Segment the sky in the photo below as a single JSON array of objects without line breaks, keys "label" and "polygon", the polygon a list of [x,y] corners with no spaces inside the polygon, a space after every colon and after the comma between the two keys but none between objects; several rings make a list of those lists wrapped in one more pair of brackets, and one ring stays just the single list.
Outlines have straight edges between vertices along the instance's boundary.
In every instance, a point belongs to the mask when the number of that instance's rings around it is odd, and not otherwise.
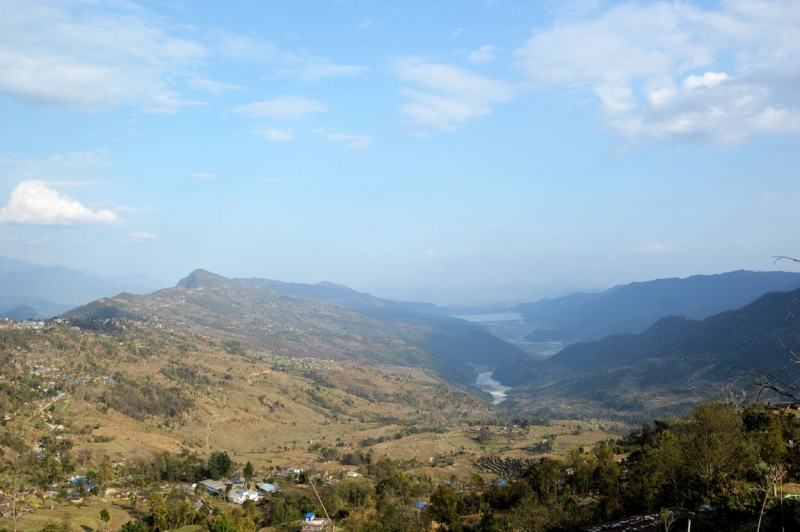
[{"label": "sky", "polygon": [[147,273],[169,286],[198,267],[230,277],[259,277],[296,282],[332,281],[384,297],[455,303],[529,300],[579,289],[601,289],[621,283],[737,270],[798,270],[794,263],[773,261],[773,255],[800,256],[800,1],[750,0],[659,2],[465,0],[460,2],[283,0],[214,2],[206,0],[1,0],[0,5],[0,255],[118,275]]}]

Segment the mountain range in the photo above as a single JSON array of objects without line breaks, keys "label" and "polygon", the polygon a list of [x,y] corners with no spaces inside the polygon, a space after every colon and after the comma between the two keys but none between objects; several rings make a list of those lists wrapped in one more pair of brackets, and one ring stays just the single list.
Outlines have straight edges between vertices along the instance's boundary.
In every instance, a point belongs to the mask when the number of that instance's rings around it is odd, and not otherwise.
[{"label": "mountain range", "polygon": [[520,304],[510,309],[521,314],[526,321],[542,325],[525,338],[530,341],[555,341],[568,342],[594,340],[618,333],[640,333],[665,316],[675,315],[690,318],[703,319],[727,310],[741,308],[767,292],[800,289],[800,273],[736,271],[714,275],[697,275],[682,279],[668,278],[617,286],[600,293],[576,293],[561,297]]},{"label": "mountain range", "polygon": [[368,365],[418,367],[457,386],[479,393],[474,385],[478,372],[494,369],[494,379],[513,388],[508,406],[544,413],[574,415],[598,412],[626,417],[678,412],[698,402],[726,396],[733,366],[772,368],[785,354],[779,344],[793,341],[787,317],[800,295],[800,290],[769,291],[800,284],[800,274],[777,272],[737,272],[684,279],[665,279],[617,287],[599,294],[580,293],[516,307],[529,320],[550,324],[549,332],[577,331],[576,338],[592,338],[607,330],[622,331],[599,339],[573,343],[546,360],[537,360],[476,324],[445,315],[450,311],[432,304],[390,301],[332,283],[298,284],[256,278],[231,279],[198,269],[171,287],[145,295],[125,293],[91,302],[61,315],[78,324],[102,328],[109,319],[127,319],[219,339],[230,353],[328,359]]},{"label": "mountain range", "polygon": [[544,362],[522,357],[496,370],[493,378],[515,388],[513,403],[524,408],[536,405],[559,409],[567,405],[580,405],[587,410],[616,411],[622,415],[649,411],[678,412],[679,407],[746,391],[731,384],[745,367],[781,371],[784,366],[797,378],[796,365],[783,346],[798,348],[798,331],[793,318],[800,296],[800,289],[786,292],[770,292],[739,309],[726,311],[701,320],[682,316],[666,316],[639,334],[616,334],[597,341],[571,344]]},{"label": "mountain range", "polygon": [[106,276],[94,272],[77,270],[63,266],[38,264],[22,260],[0,257],[0,316],[17,320],[52,317],[78,305],[84,304],[90,301],[124,292],[143,294],[161,288],[161,283],[146,275],[120,276]]}]

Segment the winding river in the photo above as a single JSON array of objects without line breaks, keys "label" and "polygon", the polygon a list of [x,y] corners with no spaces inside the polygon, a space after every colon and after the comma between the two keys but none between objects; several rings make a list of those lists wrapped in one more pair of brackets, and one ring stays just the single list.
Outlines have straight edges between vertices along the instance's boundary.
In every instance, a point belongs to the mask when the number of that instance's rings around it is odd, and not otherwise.
[{"label": "winding river", "polygon": [[493,371],[485,372],[479,373],[476,382],[476,386],[480,389],[492,395],[493,399],[492,403],[496,405],[507,399],[507,392],[512,387],[504,386],[499,381],[492,379]]}]

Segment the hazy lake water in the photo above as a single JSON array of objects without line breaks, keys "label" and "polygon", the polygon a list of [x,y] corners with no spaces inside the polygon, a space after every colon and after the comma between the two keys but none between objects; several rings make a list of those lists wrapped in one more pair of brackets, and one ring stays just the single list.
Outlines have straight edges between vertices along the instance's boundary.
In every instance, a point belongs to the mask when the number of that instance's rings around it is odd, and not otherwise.
[{"label": "hazy lake water", "polygon": [[501,313],[475,314],[461,315],[454,316],[454,317],[468,321],[477,323],[517,321],[523,320],[521,314],[512,312],[503,312]]},{"label": "hazy lake water", "polygon": [[479,373],[476,382],[476,386],[480,389],[492,395],[493,399],[493,404],[497,405],[507,399],[507,392],[512,387],[504,386],[499,381],[492,379],[493,371],[489,371],[487,372]]}]

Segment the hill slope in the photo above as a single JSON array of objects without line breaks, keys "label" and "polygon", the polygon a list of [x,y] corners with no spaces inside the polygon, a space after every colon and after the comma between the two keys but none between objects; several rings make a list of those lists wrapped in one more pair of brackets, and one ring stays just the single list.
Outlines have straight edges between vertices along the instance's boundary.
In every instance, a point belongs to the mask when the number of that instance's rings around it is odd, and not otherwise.
[{"label": "hill slope", "polygon": [[469,364],[492,367],[524,356],[521,351],[475,326],[461,320],[415,312],[403,304],[380,299],[333,284],[301,285],[258,279],[228,279],[203,270],[197,270],[179,282],[177,286],[145,296],[126,294],[96,301],[67,313],[63,316],[72,320],[99,320],[117,317],[159,323],[182,330],[222,338],[228,341],[231,350],[248,348],[285,356],[344,360],[351,359],[406,366],[416,366],[431,369],[451,382],[467,385],[474,383],[476,372]]},{"label": "hill slope", "polygon": [[580,404],[626,412],[663,408],[702,399],[719,398],[737,372],[736,367],[743,366],[770,369],[779,368],[788,357],[779,342],[791,345],[795,341],[793,323],[789,318],[800,296],[799,289],[789,292],[774,292],[766,294],[740,309],[721,313],[702,320],[672,316],[662,319],[640,334],[622,334],[610,336],[598,341],[570,345],[546,361],[539,362],[524,358],[498,369],[493,376],[504,384],[519,387],[514,391],[516,404]]},{"label": "hill slope", "polygon": [[768,292],[793,290],[800,287],[800,273],[736,271],[717,275],[697,275],[682,279],[675,278],[663,279],[618,286],[598,294],[578,293],[554,299],[546,299],[533,303],[520,304],[511,310],[521,313],[526,321],[542,323],[545,327],[532,333],[527,339],[534,341],[560,341],[593,340],[613,334],[642,332],[661,318],[672,315],[701,319],[729,310],[740,308]]}]

